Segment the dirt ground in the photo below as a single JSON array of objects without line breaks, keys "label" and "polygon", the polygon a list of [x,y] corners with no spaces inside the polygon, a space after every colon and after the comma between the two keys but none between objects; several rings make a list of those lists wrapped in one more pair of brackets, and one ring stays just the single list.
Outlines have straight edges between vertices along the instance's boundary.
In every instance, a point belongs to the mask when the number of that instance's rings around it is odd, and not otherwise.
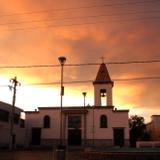
[{"label": "dirt ground", "polygon": [[[57,158],[55,157],[57,157],[55,152],[50,150],[51,151],[0,151],[0,160],[57,160]],[[66,152],[65,160],[84,160],[83,156],[83,152],[81,151],[73,151],[71,152]]]}]

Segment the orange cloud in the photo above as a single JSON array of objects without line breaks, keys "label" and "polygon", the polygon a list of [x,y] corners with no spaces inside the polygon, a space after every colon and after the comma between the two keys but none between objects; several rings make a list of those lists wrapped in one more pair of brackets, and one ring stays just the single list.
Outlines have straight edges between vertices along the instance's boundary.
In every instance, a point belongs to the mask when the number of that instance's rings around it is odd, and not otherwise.
[{"label": "orange cloud", "polygon": [[[65,20],[49,22],[45,21],[40,23],[28,23],[12,25],[0,25],[0,51],[1,65],[18,65],[59,64],[58,59],[59,56],[63,55],[67,57],[66,63],[78,63],[101,62],[100,56],[105,56],[107,62],[114,61],[123,61],[155,59],[160,59],[159,53],[160,47],[159,24],[155,21],[119,22],[114,22],[108,21],[105,23],[101,23],[86,25],[76,25],[65,27],[48,27],[48,28],[29,30],[31,29],[12,31],[11,30],[16,28],[37,27],[61,24],[74,24],[78,22],[95,22],[100,19],[96,18],[97,19],[82,19],[80,20],[76,19],[69,22],[63,21]],[[135,82],[116,82],[114,89],[114,98],[115,106],[126,106],[126,104],[130,104],[138,108],[144,105],[148,105],[159,106],[159,99],[155,90],[158,92],[159,82],[147,81],[137,81]],[[64,18],[73,16],[82,16],[95,15],[105,13],[110,14],[120,12],[127,12],[132,9],[131,6],[126,7],[116,7],[107,7],[86,9],[46,12],[41,12],[37,14],[29,14],[1,17],[1,23],[7,23],[25,21],[42,20],[58,18]],[[51,9],[75,7],[86,6],[94,3],[90,1],[84,2],[78,1],[73,2],[63,1],[49,1],[39,0],[38,3],[31,1],[11,0],[9,5],[7,1],[0,1],[0,15],[16,13],[21,13]],[[0,69],[0,77],[5,77],[8,79],[17,76],[22,83],[45,82],[60,81],[60,68],[56,68],[43,68],[21,69]],[[128,78],[146,76],[159,76],[159,63],[155,64],[134,65],[108,65],[108,68],[112,79],[121,78]],[[84,67],[64,67],[64,81],[81,80],[94,80],[99,66],[86,66]],[[69,97],[76,99],[77,104],[81,104],[82,99],[81,94],[82,91],[87,90],[88,94],[89,103],[93,105],[93,88],[92,84],[76,84],[67,86],[66,94],[68,100]],[[25,92],[27,94],[33,90],[35,96],[37,91],[40,98],[46,95],[40,94],[42,88],[38,89],[31,88]],[[116,19],[115,15],[102,19],[103,20],[111,20]],[[148,6],[149,9],[156,7],[154,3],[152,6]],[[98,4],[103,3],[95,0],[94,4]],[[117,17],[122,19],[125,17],[120,15]],[[44,92],[51,93],[47,88]],[[75,104],[75,102],[66,102],[66,103]],[[53,93],[56,89],[53,85]],[[138,13],[140,8],[136,8]],[[133,18],[128,15],[128,19]],[[11,31],[1,31],[5,29]],[[38,100],[33,102],[38,104]],[[22,103],[27,100],[21,100]],[[48,106],[46,97],[45,101]],[[23,92],[22,96],[26,96]],[[52,104],[51,100],[47,100]]]}]

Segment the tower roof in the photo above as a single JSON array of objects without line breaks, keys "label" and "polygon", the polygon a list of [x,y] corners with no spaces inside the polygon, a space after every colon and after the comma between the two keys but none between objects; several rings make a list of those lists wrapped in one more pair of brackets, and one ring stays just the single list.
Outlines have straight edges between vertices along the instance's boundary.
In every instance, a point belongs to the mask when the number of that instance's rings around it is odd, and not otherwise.
[{"label": "tower roof", "polygon": [[113,85],[113,82],[110,77],[109,73],[105,64],[106,63],[103,63],[101,64],[96,77],[95,82],[94,80],[93,84],[101,84],[112,83]]}]

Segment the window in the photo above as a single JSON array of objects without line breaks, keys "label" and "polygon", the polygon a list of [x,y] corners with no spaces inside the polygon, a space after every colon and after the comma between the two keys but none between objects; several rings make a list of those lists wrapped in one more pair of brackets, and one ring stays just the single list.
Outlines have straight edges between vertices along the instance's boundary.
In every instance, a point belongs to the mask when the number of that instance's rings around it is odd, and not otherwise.
[{"label": "window", "polygon": [[14,124],[19,124],[20,116],[20,115],[15,113],[14,116]]},{"label": "window", "polygon": [[107,128],[108,126],[108,121],[107,123],[108,119],[107,121],[107,116],[105,115],[101,115],[100,120],[100,128]]},{"label": "window", "polygon": [[25,120],[24,119],[20,119],[20,126],[21,128],[25,128]]},{"label": "window", "polygon": [[107,93],[106,89],[102,89],[100,90],[101,102],[101,106],[107,106]]},{"label": "window", "polygon": [[43,127],[46,128],[50,128],[50,118],[47,114],[45,117],[44,115],[43,123]]},{"label": "window", "polygon": [[1,110],[0,108],[0,121],[5,122],[9,122],[9,112],[4,110]]},{"label": "window", "polygon": [[81,116],[69,116],[68,119],[68,128],[81,128]]}]

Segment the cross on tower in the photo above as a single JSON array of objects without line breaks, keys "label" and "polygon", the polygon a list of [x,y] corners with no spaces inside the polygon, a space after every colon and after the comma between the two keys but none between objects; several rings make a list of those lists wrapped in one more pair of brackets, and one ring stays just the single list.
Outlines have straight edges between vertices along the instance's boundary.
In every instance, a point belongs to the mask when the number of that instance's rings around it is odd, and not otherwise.
[{"label": "cross on tower", "polygon": [[103,64],[104,62],[105,57],[103,56],[101,58]]}]

